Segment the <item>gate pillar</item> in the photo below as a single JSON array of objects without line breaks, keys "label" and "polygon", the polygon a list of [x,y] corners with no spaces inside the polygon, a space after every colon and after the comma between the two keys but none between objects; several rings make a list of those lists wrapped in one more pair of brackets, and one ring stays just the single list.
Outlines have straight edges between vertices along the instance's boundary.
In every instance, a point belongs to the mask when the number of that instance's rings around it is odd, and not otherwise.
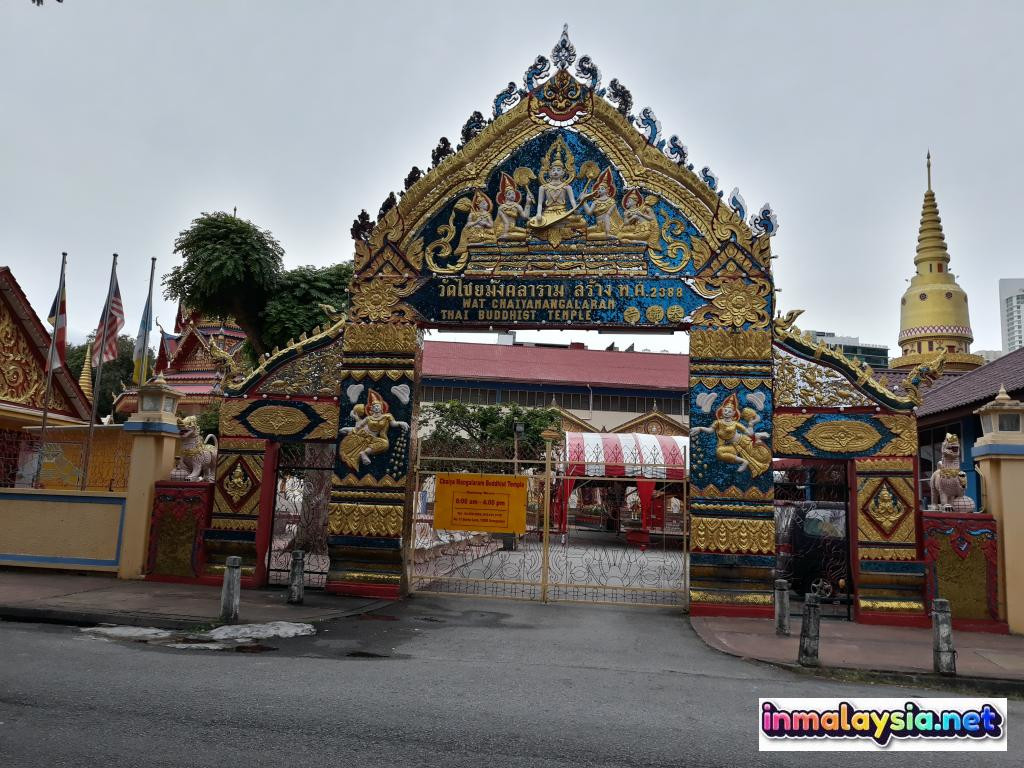
[{"label": "gate pillar", "polygon": [[712,302],[695,312],[690,341],[691,494],[689,499],[691,539],[690,572],[690,610],[693,615],[772,615],[775,556],[772,456],[772,333],[773,291],[769,273],[763,278],[717,277],[698,284],[698,290]]},{"label": "gate pillar", "polygon": [[413,483],[409,470],[418,382],[419,331],[413,322],[352,322],[346,326],[343,338],[343,367],[339,382],[339,430],[328,522],[330,565],[326,589],[338,593],[396,599],[402,592],[403,568],[401,538],[406,517],[410,514]]},{"label": "gate pillar", "polygon": [[261,553],[257,542],[262,499],[269,494],[272,504],[276,451],[267,440],[226,436],[222,427],[214,486],[213,512],[210,527],[204,532],[205,564],[203,581],[216,585],[222,581],[226,558],[233,555],[242,557],[242,587],[260,586],[265,572],[265,546]]}]

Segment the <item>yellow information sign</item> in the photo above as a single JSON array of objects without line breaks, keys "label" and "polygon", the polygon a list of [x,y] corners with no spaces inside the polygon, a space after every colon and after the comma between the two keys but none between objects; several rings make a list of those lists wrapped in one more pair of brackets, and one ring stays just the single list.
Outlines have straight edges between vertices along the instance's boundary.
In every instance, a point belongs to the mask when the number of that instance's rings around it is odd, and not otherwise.
[{"label": "yellow information sign", "polygon": [[434,514],[434,529],[523,534],[526,530],[527,478],[523,476],[458,473],[440,473],[436,475]]}]

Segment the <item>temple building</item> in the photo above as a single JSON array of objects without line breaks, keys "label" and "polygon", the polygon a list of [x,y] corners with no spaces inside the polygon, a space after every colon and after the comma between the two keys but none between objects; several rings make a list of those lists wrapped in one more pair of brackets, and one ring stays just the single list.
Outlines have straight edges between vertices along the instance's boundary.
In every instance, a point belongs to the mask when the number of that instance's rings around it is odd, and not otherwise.
[{"label": "temple building", "polygon": [[931,161],[929,152],[927,162],[928,188],[925,192],[915,259],[916,272],[901,300],[901,323],[898,342],[902,355],[889,361],[890,369],[909,370],[919,364],[933,360],[939,351],[946,350],[946,372],[968,371],[983,365],[985,359],[969,352],[973,336],[969,318],[968,297],[949,271],[950,259],[943,232],[936,199],[931,182]]},{"label": "temple building", "polygon": [[[0,488],[14,485],[21,454],[34,437],[31,429],[41,426],[47,377],[46,362],[51,340],[49,332],[40,320],[8,266],[0,266],[0,415]],[[91,414],[90,398],[64,365],[54,370],[51,385],[50,405],[47,420],[50,429],[87,424]]]},{"label": "temple building", "polygon": [[[185,394],[177,407],[183,416],[195,415],[210,408],[211,404],[220,400],[220,387],[221,375],[214,357],[217,353],[214,347],[227,353],[238,362],[242,362],[245,332],[230,319],[222,320],[207,317],[179,306],[172,334],[161,329],[161,337],[153,374],[162,374],[169,385]],[[135,388],[128,388],[119,394],[114,401],[114,411],[126,416],[137,411],[137,396]]]},{"label": "temple building", "polygon": [[642,432],[650,434],[688,435],[688,402],[689,356],[684,354],[589,349],[580,342],[564,345],[521,343],[511,334],[500,336],[498,345],[427,340],[424,344],[422,370],[422,403],[455,401],[478,404],[514,404],[524,407],[556,407],[562,412],[562,428],[567,431],[598,432]]}]

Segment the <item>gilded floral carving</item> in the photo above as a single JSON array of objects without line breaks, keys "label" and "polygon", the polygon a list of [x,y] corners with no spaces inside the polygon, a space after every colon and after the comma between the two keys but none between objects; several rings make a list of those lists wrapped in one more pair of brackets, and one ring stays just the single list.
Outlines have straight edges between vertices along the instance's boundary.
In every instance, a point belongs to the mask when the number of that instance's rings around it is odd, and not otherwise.
[{"label": "gilded floral carving", "polygon": [[698,550],[711,551],[770,554],[775,552],[775,524],[773,519],[747,519],[694,517],[691,522],[691,534],[693,547]]},{"label": "gilded floral carving", "polygon": [[332,535],[397,536],[401,535],[404,510],[402,506],[350,503],[331,503],[329,510],[329,530]]},{"label": "gilded floral carving", "polygon": [[694,358],[764,360],[771,354],[771,335],[767,332],[737,331],[718,329],[716,330],[692,330],[690,334],[690,354]]},{"label": "gilded floral carving", "polygon": [[875,405],[873,401],[860,392],[852,382],[840,373],[826,366],[806,360],[776,347],[773,351],[775,380],[775,404],[780,407],[846,407]]},{"label": "gilded floral carving", "polygon": [[836,453],[851,453],[868,451],[876,445],[883,437],[871,424],[857,420],[835,420],[818,422],[805,432],[805,438],[811,445],[825,452]]},{"label": "gilded floral carving", "polygon": [[712,301],[694,312],[693,325],[705,325],[738,329],[748,323],[754,328],[766,328],[770,321],[770,312],[769,299],[772,289],[771,282],[759,278],[747,283],[742,278],[728,278],[724,279],[699,279],[694,282],[694,288],[702,296]]},{"label": "gilded floral carving", "polygon": [[42,408],[43,393],[45,382],[43,367],[34,356],[27,340],[4,301],[0,299],[0,359],[3,363],[0,367],[0,400]]}]

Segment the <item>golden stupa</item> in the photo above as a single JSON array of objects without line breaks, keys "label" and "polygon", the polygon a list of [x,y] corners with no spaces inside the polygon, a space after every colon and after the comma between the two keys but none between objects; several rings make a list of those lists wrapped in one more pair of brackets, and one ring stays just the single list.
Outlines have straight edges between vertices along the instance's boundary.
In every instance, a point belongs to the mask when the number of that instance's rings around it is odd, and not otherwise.
[{"label": "golden stupa", "polygon": [[984,359],[970,353],[970,345],[973,340],[967,296],[949,271],[949,257],[934,192],[931,183],[931,160],[928,152],[927,159],[928,186],[924,196],[915,260],[916,271],[901,301],[901,322],[898,342],[902,355],[890,361],[890,369],[909,369],[919,364],[933,360],[938,352],[945,349],[947,353],[945,366],[946,370],[967,371],[983,365]]}]

